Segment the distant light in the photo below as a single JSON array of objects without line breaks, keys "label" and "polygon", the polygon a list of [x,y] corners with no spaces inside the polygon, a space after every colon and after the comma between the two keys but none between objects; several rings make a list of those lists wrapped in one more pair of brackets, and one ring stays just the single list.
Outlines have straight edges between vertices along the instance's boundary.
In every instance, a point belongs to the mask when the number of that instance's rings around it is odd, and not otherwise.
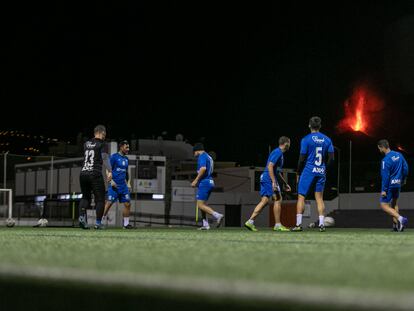
[{"label": "distant light", "polygon": [[60,200],[69,200],[70,198],[70,194],[62,194],[64,195],[59,195],[58,198]]},{"label": "distant light", "polygon": [[27,159],[29,162],[32,158],[31,157],[27,157]]},{"label": "distant light", "polygon": [[153,194],[152,197],[152,199],[156,200],[160,200],[164,199],[164,195],[162,194]]},{"label": "distant light", "polygon": [[36,196],[35,198],[35,202],[43,202],[46,198],[46,196]]},{"label": "distant light", "polygon": [[401,151],[406,152],[405,148],[399,144],[397,145],[397,149]]}]

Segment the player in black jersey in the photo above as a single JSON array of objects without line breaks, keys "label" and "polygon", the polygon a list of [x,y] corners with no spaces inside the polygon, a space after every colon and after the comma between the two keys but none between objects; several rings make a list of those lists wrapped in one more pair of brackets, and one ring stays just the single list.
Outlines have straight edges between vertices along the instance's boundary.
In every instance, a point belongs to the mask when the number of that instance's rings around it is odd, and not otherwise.
[{"label": "player in black jersey", "polygon": [[82,194],[82,198],[79,205],[80,212],[79,223],[80,227],[84,229],[89,229],[86,217],[86,210],[90,204],[91,200],[91,193],[94,194],[96,213],[96,220],[95,229],[103,229],[101,222],[104,210],[105,196],[105,183],[102,170],[104,165],[106,170],[106,177],[109,182],[112,178],[112,169],[109,160],[108,154],[104,152],[104,142],[106,135],[106,128],[102,125],[97,125],[94,130],[94,138],[93,138],[84,143],[84,163],[80,175],[80,185]]}]

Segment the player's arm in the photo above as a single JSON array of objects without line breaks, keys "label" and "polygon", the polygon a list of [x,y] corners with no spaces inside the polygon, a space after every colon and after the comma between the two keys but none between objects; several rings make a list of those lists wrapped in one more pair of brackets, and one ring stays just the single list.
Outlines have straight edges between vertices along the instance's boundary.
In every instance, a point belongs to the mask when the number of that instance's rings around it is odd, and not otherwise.
[{"label": "player's arm", "polygon": [[331,172],[333,165],[335,159],[334,152],[328,152],[328,155],[326,163],[326,173],[329,174]]},{"label": "player's arm", "polygon": [[328,174],[331,170],[335,159],[334,149],[333,145],[331,141],[329,141],[329,145],[327,151],[327,155],[328,155],[326,163],[326,171]]},{"label": "player's arm", "polygon": [[[113,154],[110,158],[109,160],[111,167],[111,171],[112,173],[115,168],[116,164],[116,159],[115,155],[117,154]],[[111,185],[111,187],[116,188],[117,188],[117,186],[114,180],[111,177],[111,180],[109,180]]]},{"label": "player's arm", "polygon": [[381,171],[382,182],[381,191],[381,196],[385,197],[387,194],[388,189],[389,187],[390,177],[388,163],[384,160],[383,159],[381,166],[382,164]]},{"label": "player's arm", "polygon": [[206,166],[203,166],[202,168],[201,166],[196,177],[192,183],[191,184],[192,187],[197,187],[198,184],[200,180],[203,176],[205,173],[207,169]]},{"label": "player's arm", "polygon": [[276,151],[271,153],[267,166],[270,178],[271,178],[273,191],[276,191],[278,187],[277,180],[275,174],[275,166],[279,161],[279,160],[282,156],[282,152],[279,151],[279,152]]},{"label": "player's arm", "polygon": [[403,173],[402,171],[403,179],[403,185],[405,185],[407,180],[407,178],[409,171],[408,165],[404,157],[402,158],[403,160]]},{"label": "player's arm", "polygon": [[299,157],[297,168],[297,183],[299,179],[299,178],[302,173],[305,166],[306,161],[307,157],[307,155],[305,154],[300,154]]},{"label": "player's arm", "polygon": [[127,186],[129,189],[132,189],[130,181],[128,169],[126,172],[126,180],[125,178]]},{"label": "player's arm", "polygon": [[267,167],[272,183],[272,187],[274,191],[277,189],[277,185],[276,178],[274,172],[274,165],[276,165],[272,162],[270,160]]},{"label": "player's arm", "polygon": [[112,166],[110,162],[109,155],[107,153],[103,152],[102,151],[102,155],[103,165],[106,171],[107,179],[108,181],[112,181]]},{"label": "player's arm", "polygon": [[283,183],[284,189],[285,191],[289,192],[291,191],[291,187],[290,186],[284,178],[282,172],[279,171],[279,176]]},{"label": "player's arm", "polygon": [[306,161],[308,152],[308,148],[307,143],[304,138],[303,140],[302,138],[301,143],[300,154],[299,156],[297,168],[297,183],[298,183],[300,175],[301,175],[305,166]]}]

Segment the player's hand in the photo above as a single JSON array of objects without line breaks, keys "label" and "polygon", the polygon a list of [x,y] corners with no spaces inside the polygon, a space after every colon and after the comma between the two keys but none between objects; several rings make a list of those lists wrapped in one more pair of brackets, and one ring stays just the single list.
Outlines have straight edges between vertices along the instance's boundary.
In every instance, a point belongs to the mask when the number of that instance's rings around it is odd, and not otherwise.
[{"label": "player's hand", "polygon": [[112,181],[112,174],[113,173],[109,172],[107,174],[107,181]]},{"label": "player's hand", "polygon": [[285,186],[284,184],[284,189],[286,192],[290,192],[291,190],[291,189],[290,185],[286,184]]},{"label": "player's hand", "polygon": [[382,197],[386,197],[387,195],[388,194],[384,191],[382,191],[381,194]]},{"label": "player's hand", "polygon": [[117,188],[117,187],[116,183],[112,180],[110,182],[112,188]]},{"label": "player's hand", "polygon": [[276,182],[272,182],[272,187],[273,191],[277,191],[278,190],[278,186]]},{"label": "player's hand", "polygon": [[296,182],[298,185],[299,181],[300,175],[296,175]]},{"label": "player's hand", "polygon": [[194,180],[191,184],[192,187],[197,187],[198,181],[196,180]]}]

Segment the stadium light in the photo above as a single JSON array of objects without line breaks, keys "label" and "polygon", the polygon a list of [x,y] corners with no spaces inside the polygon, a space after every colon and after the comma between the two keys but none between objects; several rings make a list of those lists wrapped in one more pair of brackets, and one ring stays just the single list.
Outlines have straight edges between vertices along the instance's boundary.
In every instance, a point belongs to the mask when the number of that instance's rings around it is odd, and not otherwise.
[{"label": "stadium light", "polygon": [[162,194],[153,194],[152,197],[153,198],[151,199],[160,200],[164,199],[164,195]]},{"label": "stadium light", "polygon": [[335,146],[334,145],[334,149],[337,150],[338,158],[337,177],[337,188],[338,206],[338,211],[340,208],[340,175],[340,157],[341,149]]}]

